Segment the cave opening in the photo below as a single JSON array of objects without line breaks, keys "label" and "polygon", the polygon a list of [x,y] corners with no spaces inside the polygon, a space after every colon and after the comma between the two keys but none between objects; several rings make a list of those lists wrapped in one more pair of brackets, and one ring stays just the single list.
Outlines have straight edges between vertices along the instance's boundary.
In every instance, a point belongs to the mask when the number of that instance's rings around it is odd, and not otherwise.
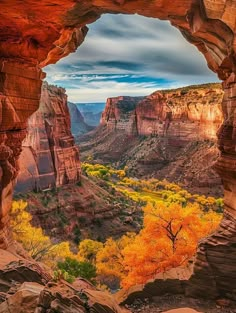
[{"label": "cave opening", "polygon": [[[235,82],[233,69],[234,61],[231,50],[234,35],[231,22],[222,21],[217,14],[205,5],[200,7],[194,2],[189,7],[186,3],[179,7],[175,7],[173,16],[172,8],[167,9],[164,5],[163,11],[151,10],[155,4],[149,4],[148,9],[144,8],[144,15],[169,19],[175,26],[179,27],[186,38],[197,47],[206,57],[209,67],[215,71],[222,80],[226,81],[223,85],[225,92],[223,102],[224,122],[218,133],[219,143],[221,154],[216,166],[225,186],[225,201],[226,209],[223,220],[217,233],[200,244],[194,273],[190,282],[189,292],[200,295],[206,288],[202,281],[203,276],[208,275],[209,296],[216,297],[222,294],[234,299],[234,290],[232,291],[232,276],[233,271],[231,266],[232,260],[229,256],[235,254],[235,203],[234,158],[235,152],[233,114],[234,110],[233,99]],[[1,163],[1,198],[2,230],[1,235],[3,248],[8,244],[8,219],[7,214],[11,200],[12,186],[16,177],[17,167],[17,160],[20,146],[25,134],[24,130],[28,116],[37,109],[41,75],[39,68],[32,61],[27,72],[15,76],[23,78],[17,82],[24,84],[23,91],[21,85],[14,96],[7,91],[6,85],[8,81],[4,78],[3,87],[4,104],[12,101],[12,97],[21,98],[25,91],[26,86],[23,82],[31,80],[32,103],[25,109],[25,114],[22,121],[11,116],[7,123],[3,121],[1,130],[2,134],[2,153],[7,156],[8,162],[4,159]],[[21,70],[27,62],[16,62],[20,58],[24,61],[30,59],[26,53],[15,52],[10,49],[7,55],[11,62],[5,62],[6,54],[3,46],[3,57],[2,70],[4,77],[13,75]],[[80,33],[76,39],[69,36],[72,47],[63,47],[65,36],[45,57],[44,53],[37,55],[43,65],[56,61],[60,56],[65,55],[81,42]],[[119,1],[118,5],[112,3],[104,11],[115,11],[123,13],[135,13],[142,0],[133,6]],[[97,18],[102,11],[98,4],[95,11],[86,9],[83,18],[89,22]],[[76,14],[78,10],[77,4],[68,14],[66,21],[70,26],[81,17]],[[27,41],[32,49],[32,58],[36,59],[35,52],[40,46],[40,38],[36,38],[38,45],[33,45],[36,40]],[[219,266],[224,262],[226,270],[222,273]],[[19,106],[14,112],[19,118]],[[54,15],[61,15],[56,10]],[[4,115],[10,111],[3,111]],[[63,49],[64,54],[58,51]],[[9,131],[17,129],[14,133]],[[34,31],[30,36],[35,36]],[[13,107],[18,105],[13,102]],[[222,244],[222,240],[228,244]],[[209,33],[209,37],[204,36]]]},{"label": "cave opening", "polygon": [[[15,188],[16,198],[25,200],[33,217],[33,225],[40,226],[53,241],[69,240],[75,248],[88,239],[105,243],[110,235],[117,240],[130,231],[140,232],[140,207],[130,202],[128,208],[122,206],[120,201],[129,201],[122,196],[122,191],[127,192],[130,188],[137,193],[138,201],[142,202],[142,208],[154,201],[156,206],[172,206],[171,202],[179,204],[187,211],[192,202],[198,204],[203,211],[214,210],[222,213],[222,183],[212,167],[218,155],[216,140],[216,132],[222,122],[221,104],[223,93],[220,83],[215,83],[218,79],[207,67],[204,58],[200,56],[196,48],[189,45],[179,32],[166,22],[139,16],[106,15],[92,25],[86,39],[77,52],[53,65],[46,66],[47,79],[51,85],[44,83],[42,91],[39,110],[30,117],[28,133],[23,143],[23,151],[19,159],[20,170]],[[98,197],[86,207],[78,208],[78,199],[68,194],[78,192],[82,199],[88,196],[83,194],[85,187],[88,192],[91,187],[88,183],[92,179],[97,186],[104,185],[116,197],[106,200],[114,205],[115,198],[120,199],[116,204],[123,213],[115,219],[108,219],[108,223],[101,221],[107,218],[100,213],[98,206],[104,205],[104,209],[108,210]],[[78,136],[78,124],[83,120],[72,120],[78,115],[76,110],[84,101],[97,106],[103,102],[107,101],[100,116],[101,124],[90,132],[91,125],[85,128],[85,137]],[[97,166],[106,166],[99,170],[107,173],[107,166],[122,171],[126,167],[126,176],[130,181],[123,190],[106,186],[102,176],[100,180],[91,171],[85,170],[88,162],[94,171]],[[169,250],[175,254],[176,247],[182,239],[182,224],[175,234],[165,225],[173,246]],[[119,290],[121,282],[118,277],[103,276],[100,281],[113,290]],[[69,126],[66,93],[68,97],[72,131],[79,149],[80,158],[83,162],[83,178],[81,178],[79,160]],[[138,275],[136,283],[144,283],[149,278],[154,277],[153,271],[158,271],[158,266],[144,276]],[[70,213],[64,207],[63,198],[66,198]],[[76,184],[79,179],[81,186],[73,188],[70,184]],[[112,233],[109,226],[110,222],[114,223]],[[103,177],[113,183],[112,177]],[[187,257],[181,255],[179,263]],[[135,154],[130,154],[129,150],[135,150]],[[188,82],[196,87],[186,86]],[[140,187],[145,180],[146,187]],[[121,184],[125,185],[125,180],[121,180]],[[219,215],[214,217],[219,222]],[[130,277],[125,284],[129,285]],[[77,206],[72,205],[77,200]],[[171,209],[177,210],[178,206]]]}]

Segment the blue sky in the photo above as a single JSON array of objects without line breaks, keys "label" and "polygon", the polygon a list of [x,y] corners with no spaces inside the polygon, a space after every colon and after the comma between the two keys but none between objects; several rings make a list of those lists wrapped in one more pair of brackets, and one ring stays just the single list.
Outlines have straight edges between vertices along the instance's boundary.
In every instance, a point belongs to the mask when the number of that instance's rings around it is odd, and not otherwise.
[{"label": "blue sky", "polygon": [[105,102],[108,97],[123,95],[137,96],[150,94],[156,90],[180,87],[187,85],[218,81],[217,76],[208,69],[204,58],[195,47],[189,44],[178,31],[167,22],[135,15],[104,15],[97,21],[89,26],[89,31],[84,43],[78,48],[77,52],[72,54],[55,64],[46,67],[47,77],[47,82],[65,87],[70,101],[75,102]]}]

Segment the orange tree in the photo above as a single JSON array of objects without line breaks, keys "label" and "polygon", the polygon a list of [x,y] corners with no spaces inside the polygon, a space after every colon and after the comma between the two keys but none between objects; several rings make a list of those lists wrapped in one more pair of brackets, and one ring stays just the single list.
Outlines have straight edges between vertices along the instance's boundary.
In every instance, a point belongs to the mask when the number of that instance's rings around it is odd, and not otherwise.
[{"label": "orange tree", "polygon": [[126,288],[135,284],[145,283],[149,279],[154,278],[156,274],[185,264],[196,252],[197,244],[200,239],[210,234],[215,230],[221,219],[221,215],[212,211],[204,212],[198,204],[189,204],[183,208],[179,203],[171,203],[168,205],[164,203],[159,203],[155,205],[148,203],[144,210],[144,227],[132,243],[125,247],[122,252],[123,258],[123,265],[127,275],[122,276],[122,286]]}]

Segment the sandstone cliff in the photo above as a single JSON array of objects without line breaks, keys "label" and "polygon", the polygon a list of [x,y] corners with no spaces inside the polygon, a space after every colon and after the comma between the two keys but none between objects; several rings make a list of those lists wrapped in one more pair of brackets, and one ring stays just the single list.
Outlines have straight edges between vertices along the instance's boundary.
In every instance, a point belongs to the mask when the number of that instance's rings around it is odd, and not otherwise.
[{"label": "sandstone cliff", "polygon": [[101,125],[106,125],[108,130],[124,130],[128,134],[136,133],[137,132],[136,109],[137,105],[142,99],[142,97],[135,97],[121,96],[114,98],[108,98],[106,104],[104,111],[101,118]]},{"label": "sandstone cliff", "polygon": [[221,105],[223,94],[222,87],[218,84],[210,84],[196,87],[192,86],[169,91],[158,91],[142,99],[139,97],[126,97],[108,98],[105,109],[102,115],[101,124],[106,126],[108,130],[124,130],[126,134],[150,135],[165,136],[177,138],[181,140],[210,139],[216,139],[216,133],[223,119]]},{"label": "sandstone cliff", "polygon": [[154,177],[181,183],[192,192],[197,192],[219,196],[222,196],[222,185],[219,177],[212,168],[218,156],[218,151],[216,145],[216,133],[222,121],[222,113],[220,104],[224,95],[219,84],[210,85],[194,86],[168,91],[159,91],[142,99],[138,98],[119,97],[108,99],[105,110],[102,115],[101,124],[96,130],[79,138],[82,159],[92,154],[95,161],[102,163],[116,162],[116,166],[127,166],[130,175],[137,177]]},{"label": "sandstone cliff", "polygon": [[39,110],[31,116],[28,122],[28,133],[23,143],[23,150],[20,156],[19,162],[20,168],[20,173],[17,180],[16,191],[40,190],[75,182],[80,179],[81,173],[78,148],[74,145],[74,139],[71,133],[70,127],[71,127],[69,111],[67,105],[67,96],[64,89],[49,85],[45,82],[42,88],[42,90]]},{"label": "sandstone cliff", "polygon": [[[76,132],[88,130],[89,126],[85,124],[83,118],[75,104],[67,102],[67,97],[64,89],[49,85],[45,82],[42,89],[40,109],[32,115],[28,124],[28,133],[23,143],[23,150],[19,160],[20,170],[15,189],[20,198],[26,197],[28,208],[32,215],[34,224],[43,228],[45,232],[55,240],[69,240],[74,243],[79,239],[92,238],[105,240],[108,236],[118,237],[130,231],[137,231],[140,225],[136,222],[140,214],[139,209],[132,215],[129,206],[135,208],[135,203],[126,199],[122,203],[123,197],[119,192],[112,196],[108,186],[99,186],[100,180],[95,184],[85,177],[82,180],[78,148],[75,144],[71,132],[71,119],[72,121],[72,131]],[[132,223],[126,223],[121,217],[123,210],[132,216]],[[105,228],[101,235],[101,227]],[[44,191],[42,192],[31,192],[29,191]],[[60,186],[61,188],[54,188]]]}]

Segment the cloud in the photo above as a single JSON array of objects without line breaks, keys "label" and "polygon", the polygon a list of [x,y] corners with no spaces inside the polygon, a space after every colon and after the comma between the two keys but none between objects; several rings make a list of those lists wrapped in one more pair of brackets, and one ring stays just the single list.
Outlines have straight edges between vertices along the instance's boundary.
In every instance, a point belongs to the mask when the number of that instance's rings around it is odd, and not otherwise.
[{"label": "cloud", "polygon": [[177,29],[172,26],[168,22],[136,15],[104,15],[98,21],[93,24],[89,25],[90,30],[84,43],[75,53],[62,60],[55,65],[51,65],[46,68],[48,82],[66,87],[70,101],[79,102],[98,102],[105,101],[107,97],[122,95],[145,95],[162,88],[173,88],[196,83],[201,83],[217,81],[217,76],[208,69],[205,59],[197,49],[186,41]]}]

